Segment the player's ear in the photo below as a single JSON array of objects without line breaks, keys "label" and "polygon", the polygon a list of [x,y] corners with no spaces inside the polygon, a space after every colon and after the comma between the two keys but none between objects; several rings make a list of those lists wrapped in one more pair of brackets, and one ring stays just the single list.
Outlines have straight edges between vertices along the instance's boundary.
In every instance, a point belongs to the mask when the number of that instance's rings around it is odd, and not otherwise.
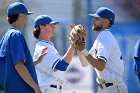
[{"label": "player's ear", "polygon": [[107,19],[104,19],[103,23],[105,27],[108,27],[110,23],[111,22]]},{"label": "player's ear", "polygon": [[104,23],[108,23],[110,21],[108,19],[104,19]]},{"label": "player's ear", "polygon": [[40,29],[44,29],[45,27],[41,25],[40,24]]},{"label": "player's ear", "polygon": [[23,16],[20,12],[18,19],[20,20]]},{"label": "player's ear", "polygon": [[107,19],[105,19],[104,22],[106,24],[110,24],[110,21]]}]

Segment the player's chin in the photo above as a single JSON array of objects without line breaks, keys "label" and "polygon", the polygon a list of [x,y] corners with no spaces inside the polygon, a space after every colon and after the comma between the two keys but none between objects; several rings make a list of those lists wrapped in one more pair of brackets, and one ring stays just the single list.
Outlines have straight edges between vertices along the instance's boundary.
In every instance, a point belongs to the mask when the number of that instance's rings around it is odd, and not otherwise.
[{"label": "player's chin", "polygon": [[92,27],[92,31],[96,31],[97,32],[95,28],[96,27]]},{"label": "player's chin", "polygon": [[102,27],[94,27],[93,25],[92,29],[93,31],[97,31],[98,32],[102,30]]}]

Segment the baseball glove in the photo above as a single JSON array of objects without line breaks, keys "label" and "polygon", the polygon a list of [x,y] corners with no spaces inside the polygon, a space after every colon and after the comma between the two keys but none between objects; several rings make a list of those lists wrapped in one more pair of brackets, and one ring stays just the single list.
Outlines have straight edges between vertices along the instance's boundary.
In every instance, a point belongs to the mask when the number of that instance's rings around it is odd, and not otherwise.
[{"label": "baseball glove", "polygon": [[84,25],[80,24],[76,25],[71,25],[72,30],[71,30],[69,39],[71,44],[72,44],[75,49],[78,50],[82,47],[85,46],[86,30],[86,27]]}]

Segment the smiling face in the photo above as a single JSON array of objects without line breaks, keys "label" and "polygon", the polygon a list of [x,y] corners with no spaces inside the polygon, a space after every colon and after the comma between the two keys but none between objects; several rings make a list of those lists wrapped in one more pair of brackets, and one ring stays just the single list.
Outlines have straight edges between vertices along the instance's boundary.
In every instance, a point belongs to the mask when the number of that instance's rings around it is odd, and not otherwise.
[{"label": "smiling face", "polygon": [[45,33],[49,35],[47,36],[50,36],[50,38],[54,36],[55,34],[55,27],[56,29],[55,25],[51,24],[47,24],[46,26],[45,24]]},{"label": "smiling face", "polygon": [[54,24],[47,24],[43,26],[40,26],[40,36],[39,34],[40,39],[45,40],[51,40],[49,39],[55,35],[55,28],[56,28]]}]

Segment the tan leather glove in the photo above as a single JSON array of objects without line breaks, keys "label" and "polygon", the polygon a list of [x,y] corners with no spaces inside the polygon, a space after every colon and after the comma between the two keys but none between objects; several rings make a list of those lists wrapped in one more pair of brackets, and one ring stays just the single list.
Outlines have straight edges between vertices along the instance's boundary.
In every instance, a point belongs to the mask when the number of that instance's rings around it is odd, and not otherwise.
[{"label": "tan leather glove", "polygon": [[71,27],[72,29],[70,33],[70,37],[69,38],[70,42],[76,50],[81,50],[85,48],[85,44],[86,34],[86,27],[84,25],[80,24],[76,25],[74,25]]}]

